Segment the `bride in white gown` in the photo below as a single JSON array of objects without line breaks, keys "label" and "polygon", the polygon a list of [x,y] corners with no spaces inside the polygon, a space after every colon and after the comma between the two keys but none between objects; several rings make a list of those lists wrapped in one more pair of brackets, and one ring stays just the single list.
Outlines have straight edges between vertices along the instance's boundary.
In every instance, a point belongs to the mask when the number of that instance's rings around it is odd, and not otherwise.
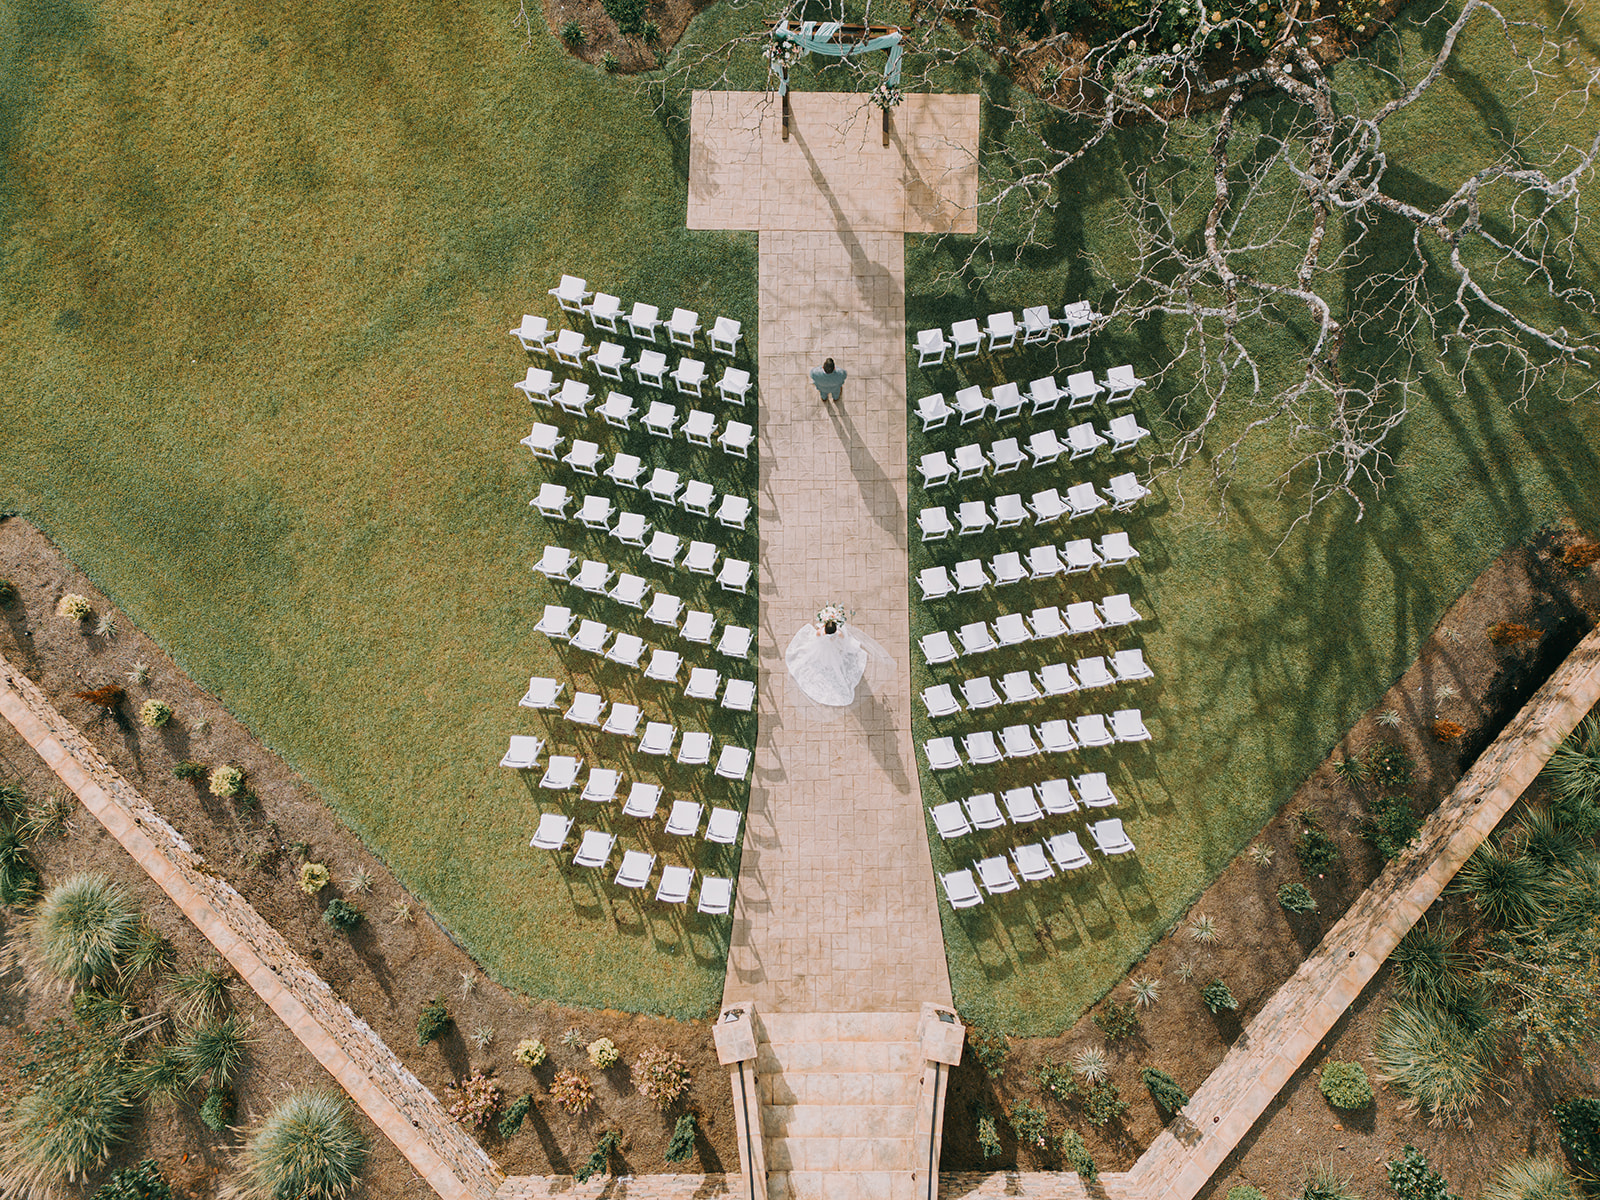
[{"label": "bride in white gown", "polygon": [[852,703],[870,658],[888,657],[876,643],[850,628],[846,622],[846,613],[836,605],[830,605],[819,612],[817,621],[803,626],[794,636],[786,649],[785,660],[789,673],[804,694],[817,703],[832,707],[844,707]]}]

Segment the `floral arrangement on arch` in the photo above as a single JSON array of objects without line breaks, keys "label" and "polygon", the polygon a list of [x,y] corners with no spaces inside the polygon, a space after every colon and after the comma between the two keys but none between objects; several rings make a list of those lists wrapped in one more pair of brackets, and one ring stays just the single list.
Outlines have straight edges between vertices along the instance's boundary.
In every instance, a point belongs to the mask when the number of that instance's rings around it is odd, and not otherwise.
[{"label": "floral arrangement on arch", "polygon": [[883,110],[899,106],[903,100],[903,92],[900,87],[885,80],[878,85],[870,95],[871,103]]},{"label": "floral arrangement on arch", "polygon": [[840,624],[846,623],[853,615],[854,610],[847,610],[843,605],[836,603],[830,603],[819,609],[816,615],[816,624],[819,629],[824,626],[830,621]]},{"label": "floral arrangement on arch", "polygon": [[803,52],[799,44],[791,40],[774,36],[769,41],[764,51],[765,56],[773,69],[786,69],[793,66],[798,60]]}]

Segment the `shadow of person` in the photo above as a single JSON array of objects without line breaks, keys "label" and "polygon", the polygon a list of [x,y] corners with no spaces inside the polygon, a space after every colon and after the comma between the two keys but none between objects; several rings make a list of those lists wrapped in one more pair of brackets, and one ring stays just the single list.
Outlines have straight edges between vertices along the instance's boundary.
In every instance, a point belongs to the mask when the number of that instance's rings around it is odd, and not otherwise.
[{"label": "shadow of person", "polygon": [[896,485],[879,464],[861,438],[857,428],[841,400],[824,405],[848,454],[852,475],[861,491],[863,501],[875,524],[892,537],[897,547],[903,550],[908,548],[907,517]]}]

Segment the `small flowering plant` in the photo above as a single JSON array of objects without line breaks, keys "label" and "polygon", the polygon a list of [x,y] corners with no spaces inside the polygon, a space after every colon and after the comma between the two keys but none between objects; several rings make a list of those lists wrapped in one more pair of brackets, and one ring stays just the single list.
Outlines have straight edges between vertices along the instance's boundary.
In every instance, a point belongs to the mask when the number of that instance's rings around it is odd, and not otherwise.
[{"label": "small flowering plant", "polygon": [[540,1065],[545,1061],[547,1054],[546,1046],[537,1038],[525,1038],[520,1041],[515,1049],[514,1056],[517,1062],[531,1069]]},{"label": "small flowering plant", "polygon": [[774,70],[786,69],[793,66],[799,59],[803,51],[799,44],[791,40],[774,36],[769,41],[763,53]]},{"label": "small flowering plant", "polygon": [[588,1045],[587,1052],[589,1059],[594,1066],[601,1069],[610,1068],[620,1061],[620,1053],[612,1040],[606,1037],[601,1037]]},{"label": "small flowering plant", "polygon": [[213,769],[209,777],[208,786],[211,794],[223,798],[233,798],[238,796],[244,791],[244,774],[239,768],[224,765]]},{"label": "small flowering plant", "polygon": [[457,1084],[447,1086],[448,1111],[451,1117],[461,1124],[476,1128],[483,1128],[498,1109],[501,1099],[501,1090],[497,1079],[491,1076],[486,1077],[481,1070],[474,1070],[470,1076],[463,1079]]},{"label": "small flowering plant", "polygon": [[898,85],[892,84],[885,80],[878,85],[870,95],[871,102],[880,109],[885,110],[899,106],[903,100],[903,91]]},{"label": "small flowering plant", "polygon": [[550,1087],[550,1096],[563,1110],[570,1114],[580,1114],[586,1111],[594,1100],[594,1089],[590,1080],[575,1071],[564,1070],[557,1073]]},{"label": "small flowering plant", "polygon": [[94,614],[91,602],[81,594],[73,593],[65,593],[58,602],[57,614],[69,620],[82,622]]},{"label": "small flowering plant", "polygon": [[657,1045],[642,1051],[634,1064],[633,1073],[637,1089],[644,1097],[663,1109],[668,1108],[684,1094],[690,1084],[690,1072],[684,1059],[680,1055]]}]

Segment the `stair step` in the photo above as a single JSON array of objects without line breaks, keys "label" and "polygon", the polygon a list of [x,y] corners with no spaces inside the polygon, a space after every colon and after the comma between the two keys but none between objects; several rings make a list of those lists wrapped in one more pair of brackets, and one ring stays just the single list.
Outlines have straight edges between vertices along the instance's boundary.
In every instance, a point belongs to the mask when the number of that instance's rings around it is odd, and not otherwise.
[{"label": "stair step", "polygon": [[846,1173],[791,1171],[769,1171],[767,1183],[769,1200],[916,1200],[918,1193],[916,1181],[911,1172],[890,1170]]},{"label": "stair step", "polygon": [[772,1139],[766,1145],[768,1171],[849,1172],[879,1170],[909,1170],[914,1156],[913,1140],[909,1138],[876,1137],[842,1138],[811,1137]]},{"label": "stair step", "polygon": [[804,1105],[763,1105],[761,1115],[764,1134],[770,1138],[909,1138],[914,1130],[916,1107],[912,1105],[841,1105],[808,1104]]},{"label": "stair step", "polygon": [[846,1042],[916,1042],[919,1013],[769,1013],[763,1012],[758,1016],[765,1041],[775,1044],[803,1042],[825,1043]]},{"label": "stair step", "polygon": [[920,1093],[921,1072],[872,1073],[868,1072],[810,1073],[787,1071],[758,1072],[758,1093],[763,1105],[818,1105],[835,1104],[845,1106],[873,1105],[884,1106],[916,1104]]},{"label": "stair step", "polygon": [[908,1041],[892,1042],[847,1041],[834,1043],[818,1042],[777,1044],[762,1043],[757,1046],[757,1069],[759,1073],[776,1072],[804,1074],[825,1073],[920,1073],[924,1064],[920,1044]]}]

